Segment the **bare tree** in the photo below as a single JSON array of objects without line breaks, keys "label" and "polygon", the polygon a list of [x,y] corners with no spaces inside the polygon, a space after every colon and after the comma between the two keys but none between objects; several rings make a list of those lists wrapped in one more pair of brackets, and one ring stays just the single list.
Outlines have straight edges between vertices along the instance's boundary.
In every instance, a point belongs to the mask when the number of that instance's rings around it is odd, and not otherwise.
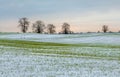
[{"label": "bare tree", "polygon": [[24,33],[26,33],[28,29],[29,25],[29,22],[27,18],[25,17],[23,18],[19,18],[21,19],[17,22],[19,22],[19,27],[21,27],[21,31]]},{"label": "bare tree", "polygon": [[62,33],[65,34],[69,34],[71,32],[70,29],[70,25],[67,23],[63,23],[62,28]]},{"label": "bare tree", "polygon": [[49,24],[48,23],[47,28],[48,33],[52,34],[56,32],[55,29],[56,28],[53,24]]},{"label": "bare tree", "polygon": [[96,32],[99,33],[100,33],[100,31]]},{"label": "bare tree", "polygon": [[37,33],[43,33],[45,28],[45,24],[41,21],[39,20],[35,22],[32,27],[33,27],[33,31]]},{"label": "bare tree", "polygon": [[117,32],[120,33],[120,30]]},{"label": "bare tree", "polygon": [[102,30],[105,34],[108,30],[108,26],[107,25],[103,25]]}]

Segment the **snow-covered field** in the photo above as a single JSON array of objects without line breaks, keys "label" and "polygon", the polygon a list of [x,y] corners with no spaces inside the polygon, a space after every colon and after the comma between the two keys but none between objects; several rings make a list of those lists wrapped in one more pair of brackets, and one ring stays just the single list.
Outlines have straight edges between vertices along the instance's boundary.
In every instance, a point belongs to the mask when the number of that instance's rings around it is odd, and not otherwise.
[{"label": "snow-covered field", "polygon": [[61,34],[47,35],[49,34],[40,34],[29,33],[25,34],[7,34],[3,35],[5,34],[0,35],[0,38],[5,39],[14,39],[21,40],[25,40],[29,41],[28,40],[32,41],[45,42],[49,42],[64,43],[71,43],[69,44],[73,43],[75,44],[78,43],[76,44],[81,43],[96,43],[111,44],[119,44],[120,46],[120,33],[105,33],[107,34],[101,33],[90,33],[76,34],[65,35]]},{"label": "snow-covered field", "polygon": [[[109,33],[105,34],[101,33],[84,34],[68,35],[47,35],[41,34],[43,35],[37,34],[29,34],[31,33],[23,34],[15,34],[11,33],[13,34],[0,34],[0,39],[3,40],[19,40],[31,41],[44,42],[66,43],[69,44],[75,44],[75,45],[71,46],[50,46],[46,47],[47,45],[42,48],[25,48],[19,47],[19,44],[17,47],[12,45],[10,46],[11,45],[8,46],[4,44],[2,44],[3,42],[0,42],[0,77],[119,77],[120,75],[120,34],[118,33]],[[86,43],[97,45],[101,45],[99,46],[87,46]],[[84,47],[80,45],[78,46],[77,47],[76,44],[81,44],[81,43],[85,43]],[[10,42],[5,42],[7,44],[12,43]],[[111,45],[112,46],[106,46],[107,45]],[[50,53],[45,53],[47,52],[52,52]],[[65,53],[60,53],[58,52],[63,52]],[[105,44],[106,44],[105,47],[104,44]],[[113,46],[115,47],[110,47]]]}]

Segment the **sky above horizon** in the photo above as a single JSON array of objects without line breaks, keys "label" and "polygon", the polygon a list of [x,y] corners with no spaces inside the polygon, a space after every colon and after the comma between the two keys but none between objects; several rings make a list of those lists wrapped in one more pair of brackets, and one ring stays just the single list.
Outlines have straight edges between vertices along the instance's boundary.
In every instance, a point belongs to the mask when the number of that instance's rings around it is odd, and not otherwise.
[{"label": "sky above horizon", "polygon": [[[112,31],[116,31],[120,30],[120,0],[0,0],[0,32],[20,32],[20,30],[18,27],[18,20],[23,17],[27,17],[31,23],[30,24],[31,27],[33,25],[31,24],[38,20],[42,20],[46,25],[51,23],[55,25],[57,29],[57,31],[59,31],[61,30],[61,26],[64,22],[68,22],[71,26],[71,30],[76,31],[74,32],[79,32],[96,31],[101,30],[102,25],[104,25],[104,24],[109,26],[109,30]],[[31,31],[30,29],[29,31]]]}]

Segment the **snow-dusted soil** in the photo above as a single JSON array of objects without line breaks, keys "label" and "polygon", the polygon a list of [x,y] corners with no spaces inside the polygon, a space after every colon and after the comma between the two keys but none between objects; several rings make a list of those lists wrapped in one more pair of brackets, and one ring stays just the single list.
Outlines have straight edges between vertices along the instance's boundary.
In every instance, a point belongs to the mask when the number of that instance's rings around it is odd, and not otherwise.
[{"label": "snow-dusted soil", "polygon": [[120,61],[116,59],[115,60],[103,58],[99,59],[84,57],[71,57],[55,55],[43,54],[34,54],[30,52],[27,52],[30,50],[26,50],[18,48],[5,47],[1,46],[0,53],[0,77],[119,77],[120,75]]},{"label": "snow-dusted soil", "polygon": [[49,42],[64,43],[76,44],[83,43],[94,43],[109,44],[113,44],[117,45],[115,44],[119,45],[118,44],[120,45],[120,33],[91,33],[75,34],[68,35],[60,34],[56,34],[52,35],[46,34],[37,34],[31,33],[27,33],[25,34],[7,34],[3,35],[5,34],[0,35],[0,38],[3,39],[8,39],[23,40],[32,41],[45,42]]},{"label": "snow-dusted soil", "polygon": [[[93,34],[88,33],[84,34],[66,35],[57,35],[33,34],[28,33],[26,34],[16,34],[12,33],[10,34],[0,34],[0,39],[4,39],[19,40],[33,41],[44,42],[55,42],[60,43],[77,44],[82,43],[97,44],[102,44],[102,46],[97,47],[96,45],[95,47],[89,46],[82,46],[84,47],[78,46],[64,46],[58,46],[57,48],[53,46],[51,46],[45,49],[39,48],[23,48],[11,46],[5,46],[1,44],[0,45],[0,77],[119,77],[120,75],[120,47],[119,49],[120,41],[120,33],[105,33],[107,34],[99,33],[91,33]],[[104,47],[104,44],[118,46],[116,47]],[[56,52],[63,52],[63,51],[67,53],[69,54],[56,54]],[[46,52],[52,52],[50,53],[44,53]],[[42,51],[42,53],[38,53],[41,51]],[[37,52],[32,52],[35,51]]]}]

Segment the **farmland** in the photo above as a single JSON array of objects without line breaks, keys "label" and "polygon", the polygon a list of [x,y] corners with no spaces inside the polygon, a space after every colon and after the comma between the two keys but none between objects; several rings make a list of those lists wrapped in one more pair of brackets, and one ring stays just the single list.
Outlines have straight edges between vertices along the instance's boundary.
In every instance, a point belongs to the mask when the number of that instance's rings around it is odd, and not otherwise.
[{"label": "farmland", "polygon": [[18,33],[0,33],[0,76],[3,77],[118,77],[120,74],[120,33],[92,33],[74,34],[70,34],[66,35],[62,34],[56,34],[52,35],[46,34],[24,33],[26,34]]}]

